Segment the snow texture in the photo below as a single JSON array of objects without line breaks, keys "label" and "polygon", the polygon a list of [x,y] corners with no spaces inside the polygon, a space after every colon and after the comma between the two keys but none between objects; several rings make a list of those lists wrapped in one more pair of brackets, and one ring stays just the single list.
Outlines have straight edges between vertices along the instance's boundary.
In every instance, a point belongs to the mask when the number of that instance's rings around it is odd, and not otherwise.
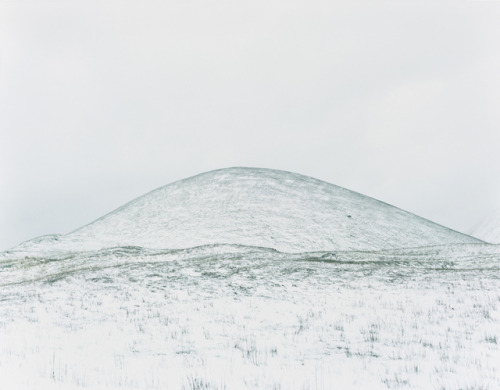
[{"label": "snow texture", "polygon": [[367,252],[324,252],[288,254],[269,249],[226,245],[209,246],[180,250],[156,250],[127,247],[52,256],[26,257],[0,261],[0,390],[73,389],[316,389],[500,389],[500,272],[500,246],[481,244],[458,244],[434,247]]}]

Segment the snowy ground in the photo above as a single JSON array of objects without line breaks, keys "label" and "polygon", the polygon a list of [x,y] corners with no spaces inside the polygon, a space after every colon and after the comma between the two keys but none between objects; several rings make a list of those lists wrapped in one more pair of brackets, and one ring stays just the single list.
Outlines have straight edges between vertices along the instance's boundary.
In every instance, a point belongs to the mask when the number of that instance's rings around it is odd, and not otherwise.
[{"label": "snowy ground", "polygon": [[500,389],[500,246],[478,244],[373,252],[310,253],[291,255],[265,249],[236,246],[210,246],[178,251],[154,251],[131,247],[69,254],[50,257],[0,258],[0,389],[250,389],[386,389],[391,388],[430,389]]}]

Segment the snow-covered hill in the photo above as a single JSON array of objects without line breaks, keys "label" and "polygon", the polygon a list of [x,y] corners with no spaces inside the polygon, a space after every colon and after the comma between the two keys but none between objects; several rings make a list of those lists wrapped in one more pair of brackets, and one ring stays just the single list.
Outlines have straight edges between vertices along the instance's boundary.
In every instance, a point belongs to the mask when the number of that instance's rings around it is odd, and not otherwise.
[{"label": "snow-covered hill", "polygon": [[487,242],[496,244],[500,244],[500,208],[499,210],[494,211],[479,224],[471,230],[471,235]]},{"label": "snow-covered hill", "polygon": [[500,389],[498,362],[500,358],[500,245],[487,244],[376,200],[312,178],[286,172],[258,169],[233,168],[206,173],[162,187],[67,235],[47,235],[29,241],[0,255],[0,390],[100,389],[330,389],[333,383],[344,389],[424,389],[436,387],[450,389]]},{"label": "snow-covered hill", "polygon": [[471,237],[454,231],[377,200],[307,176],[276,170],[248,168],[228,168],[205,173],[164,186],[132,201],[99,219],[65,236],[48,236],[29,241],[19,246],[16,250],[40,251],[45,249],[78,251],[123,246],[138,246],[148,248],[186,248],[214,244],[233,244],[271,248],[286,252],[325,251],[330,250],[374,250],[459,243],[473,243],[479,241]]}]

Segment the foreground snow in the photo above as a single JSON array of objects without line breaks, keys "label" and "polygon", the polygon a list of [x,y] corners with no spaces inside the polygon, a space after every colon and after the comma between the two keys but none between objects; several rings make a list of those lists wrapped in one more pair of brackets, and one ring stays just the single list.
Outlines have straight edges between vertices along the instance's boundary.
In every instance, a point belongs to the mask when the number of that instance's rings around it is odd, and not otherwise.
[{"label": "foreground snow", "polygon": [[226,245],[207,246],[176,251],[149,250],[133,247],[116,248],[91,252],[76,252],[52,256],[23,257],[7,256],[0,260],[0,389],[333,389],[365,388],[370,389],[404,388],[413,389],[500,389],[500,278],[500,250],[499,246],[479,245],[453,245],[389,251],[284,254],[271,249]]}]

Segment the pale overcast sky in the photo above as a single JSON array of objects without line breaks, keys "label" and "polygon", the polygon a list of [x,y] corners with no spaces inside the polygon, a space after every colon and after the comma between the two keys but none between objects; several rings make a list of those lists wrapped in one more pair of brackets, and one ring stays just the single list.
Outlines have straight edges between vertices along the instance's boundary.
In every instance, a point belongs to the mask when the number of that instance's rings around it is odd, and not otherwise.
[{"label": "pale overcast sky", "polygon": [[104,0],[0,1],[0,251],[32,237],[51,233],[66,233],[161,185],[212,169],[233,166],[267,167],[302,173],[369,195],[460,231],[466,231],[500,204],[500,1],[296,1]]}]

